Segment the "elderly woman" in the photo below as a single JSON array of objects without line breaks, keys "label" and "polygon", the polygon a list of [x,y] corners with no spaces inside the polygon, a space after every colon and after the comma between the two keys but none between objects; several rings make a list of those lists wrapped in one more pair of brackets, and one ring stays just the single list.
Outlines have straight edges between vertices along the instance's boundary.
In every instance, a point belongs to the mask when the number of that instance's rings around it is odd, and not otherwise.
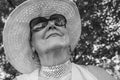
[{"label": "elderly woman", "polygon": [[79,39],[81,31],[81,21],[79,13],[75,3],[69,0],[28,0],[23,3],[14,10],[9,16],[4,28],[3,36],[3,40],[5,52],[7,58],[14,67],[15,68],[23,74],[15,78],[15,80],[115,80],[103,70],[99,68],[93,66],[89,66],[87,67],[75,64],[71,62],[70,61],[71,55],[71,51],[73,51]]}]

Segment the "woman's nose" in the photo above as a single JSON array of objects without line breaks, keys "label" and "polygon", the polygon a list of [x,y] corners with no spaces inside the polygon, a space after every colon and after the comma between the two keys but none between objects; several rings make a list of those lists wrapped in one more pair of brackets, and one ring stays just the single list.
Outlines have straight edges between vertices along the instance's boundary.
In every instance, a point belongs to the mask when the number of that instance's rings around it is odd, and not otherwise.
[{"label": "woman's nose", "polygon": [[48,24],[49,29],[54,29],[55,27],[54,21],[49,21]]},{"label": "woman's nose", "polygon": [[54,25],[54,21],[49,21],[48,24],[50,25]]}]

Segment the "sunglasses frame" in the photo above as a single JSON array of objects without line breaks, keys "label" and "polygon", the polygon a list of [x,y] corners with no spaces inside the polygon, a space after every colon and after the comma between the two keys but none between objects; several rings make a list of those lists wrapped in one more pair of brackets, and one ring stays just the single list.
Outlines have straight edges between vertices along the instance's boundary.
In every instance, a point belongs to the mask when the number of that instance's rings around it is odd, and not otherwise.
[{"label": "sunglasses frame", "polygon": [[[54,24],[57,26],[62,27],[62,26],[66,27],[67,21],[65,17],[63,15],[59,14],[54,14],[50,16],[49,19],[47,19],[44,17],[38,17],[31,20],[29,25],[31,30],[36,32],[40,30],[42,28],[46,27],[47,26],[49,21],[54,21]],[[33,27],[37,25],[41,23],[45,23],[44,26],[33,29],[35,28]],[[60,22],[64,20],[63,24],[64,23],[63,25],[62,22],[60,26]]]}]

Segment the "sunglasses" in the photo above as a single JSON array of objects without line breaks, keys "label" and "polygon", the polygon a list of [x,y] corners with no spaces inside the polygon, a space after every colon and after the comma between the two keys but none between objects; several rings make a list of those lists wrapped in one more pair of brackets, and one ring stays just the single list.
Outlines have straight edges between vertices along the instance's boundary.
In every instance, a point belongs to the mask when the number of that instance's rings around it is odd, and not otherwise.
[{"label": "sunglasses", "polygon": [[[44,17],[38,17],[31,20],[29,26],[30,24],[30,27],[31,31],[35,32],[39,31],[47,26],[49,21],[53,21],[55,26],[61,27],[65,26],[63,27],[66,27],[67,21],[65,17],[63,15],[59,14],[54,14],[50,16],[49,19],[47,19]],[[35,26],[38,25],[38,27]]]}]

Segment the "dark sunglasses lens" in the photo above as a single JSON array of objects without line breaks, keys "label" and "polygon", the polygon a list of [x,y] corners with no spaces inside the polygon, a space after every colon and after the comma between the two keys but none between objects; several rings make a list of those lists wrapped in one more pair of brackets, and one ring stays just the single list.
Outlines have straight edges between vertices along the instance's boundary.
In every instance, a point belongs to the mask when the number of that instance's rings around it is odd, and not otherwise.
[{"label": "dark sunglasses lens", "polygon": [[[30,29],[35,32],[39,31],[41,28],[46,27],[48,23],[48,20],[45,18],[44,17],[37,17],[37,18],[35,18],[30,21]],[[38,25],[38,27],[35,26]],[[39,24],[39,25],[38,24]]]},{"label": "dark sunglasses lens", "polygon": [[54,14],[50,16],[50,20],[54,20],[55,21],[55,25],[58,26],[65,26],[67,22],[66,18],[62,15],[60,14]]},{"label": "dark sunglasses lens", "polygon": [[65,26],[66,25],[66,21],[63,19],[60,18],[55,20],[55,25],[58,26]]},{"label": "dark sunglasses lens", "polygon": [[31,29],[35,27],[33,26],[35,26],[40,23],[45,22],[47,22],[47,19],[43,17],[39,17],[32,19],[30,22],[30,27]]},{"label": "dark sunglasses lens", "polygon": [[49,22],[41,22],[43,23],[39,23],[39,25],[38,25],[34,28],[32,30],[33,32],[37,32],[46,27],[48,23]]}]

